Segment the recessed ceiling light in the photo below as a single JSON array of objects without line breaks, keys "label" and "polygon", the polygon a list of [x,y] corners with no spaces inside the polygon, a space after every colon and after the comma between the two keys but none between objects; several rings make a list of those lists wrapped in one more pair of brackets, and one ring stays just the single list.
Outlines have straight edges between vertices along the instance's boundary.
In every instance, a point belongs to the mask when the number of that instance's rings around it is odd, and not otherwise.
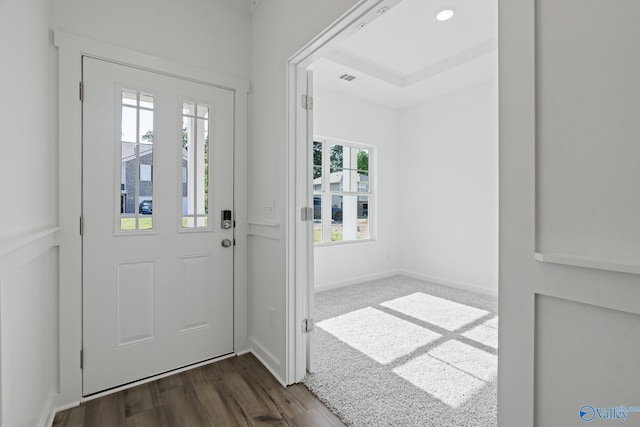
[{"label": "recessed ceiling light", "polygon": [[435,16],[437,20],[442,22],[450,20],[454,15],[456,11],[455,7],[451,6],[447,6],[437,10]]},{"label": "recessed ceiling light", "polygon": [[367,24],[367,22],[363,22],[365,21],[361,22],[357,25],[356,26],[357,29],[361,29],[365,27]]},{"label": "recessed ceiling light", "polygon": [[376,12],[379,16],[381,16],[390,10],[390,7],[386,6],[385,6]]}]

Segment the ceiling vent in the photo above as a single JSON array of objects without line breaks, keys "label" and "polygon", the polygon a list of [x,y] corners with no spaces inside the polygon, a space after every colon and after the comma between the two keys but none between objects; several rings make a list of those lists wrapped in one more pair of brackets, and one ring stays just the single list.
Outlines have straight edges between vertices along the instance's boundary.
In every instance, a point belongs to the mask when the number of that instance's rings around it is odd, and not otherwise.
[{"label": "ceiling vent", "polygon": [[346,74],[341,75],[340,78],[340,79],[344,80],[348,82],[351,82],[357,79],[357,77],[349,74],[344,73]]}]

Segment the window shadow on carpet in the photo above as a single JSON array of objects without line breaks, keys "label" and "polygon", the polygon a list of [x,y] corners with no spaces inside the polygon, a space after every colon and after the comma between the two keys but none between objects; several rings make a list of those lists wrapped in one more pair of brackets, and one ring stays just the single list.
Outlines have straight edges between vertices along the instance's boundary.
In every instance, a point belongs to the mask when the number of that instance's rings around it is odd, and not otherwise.
[{"label": "window shadow on carpet", "polygon": [[350,426],[495,426],[497,413],[497,299],[401,276],[397,276],[316,294],[316,371],[305,379],[305,384]]}]

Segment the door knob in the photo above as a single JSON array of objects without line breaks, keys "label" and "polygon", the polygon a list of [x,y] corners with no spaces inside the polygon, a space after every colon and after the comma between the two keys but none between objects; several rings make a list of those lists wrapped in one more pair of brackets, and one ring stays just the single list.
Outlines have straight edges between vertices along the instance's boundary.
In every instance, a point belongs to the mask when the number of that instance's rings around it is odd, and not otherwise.
[{"label": "door knob", "polygon": [[232,246],[232,244],[231,240],[227,239],[223,239],[221,243],[222,247],[227,248]]}]

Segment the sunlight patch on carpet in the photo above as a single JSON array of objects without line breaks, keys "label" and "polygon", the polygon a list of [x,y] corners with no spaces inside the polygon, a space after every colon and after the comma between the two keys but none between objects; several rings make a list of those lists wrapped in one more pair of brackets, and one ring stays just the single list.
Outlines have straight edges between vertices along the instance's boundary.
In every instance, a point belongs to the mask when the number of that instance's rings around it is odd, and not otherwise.
[{"label": "sunlight patch on carpet", "polygon": [[317,326],[381,364],[386,364],[411,353],[419,348],[432,342],[441,337],[439,334],[371,307],[367,307],[343,315],[319,322]]},{"label": "sunlight patch on carpet", "polygon": [[484,386],[485,382],[429,355],[425,354],[414,359],[394,369],[393,372],[417,387],[423,390],[452,408],[457,408]]},{"label": "sunlight patch on carpet", "polygon": [[458,329],[490,313],[484,310],[440,298],[420,292],[417,292],[412,294],[382,303],[381,305],[396,311],[442,328],[451,331]]},{"label": "sunlight patch on carpet", "polygon": [[457,340],[449,340],[427,352],[429,355],[446,363],[468,374],[487,382],[493,380],[497,374],[497,356]]},{"label": "sunlight patch on carpet", "polygon": [[455,340],[450,340],[434,348],[426,354],[413,359],[406,363],[394,369],[393,372],[453,408],[457,408],[481,389],[490,381],[494,380],[497,373],[497,356]]},{"label": "sunlight patch on carpet", "polygon": [[491,324],[496,323],[492,319],[488,321],[471,329],[468,331],[460,334],[465,337],[483,344],[496,349],[498,348],[498,330],[494,327],[490,326]]}]

